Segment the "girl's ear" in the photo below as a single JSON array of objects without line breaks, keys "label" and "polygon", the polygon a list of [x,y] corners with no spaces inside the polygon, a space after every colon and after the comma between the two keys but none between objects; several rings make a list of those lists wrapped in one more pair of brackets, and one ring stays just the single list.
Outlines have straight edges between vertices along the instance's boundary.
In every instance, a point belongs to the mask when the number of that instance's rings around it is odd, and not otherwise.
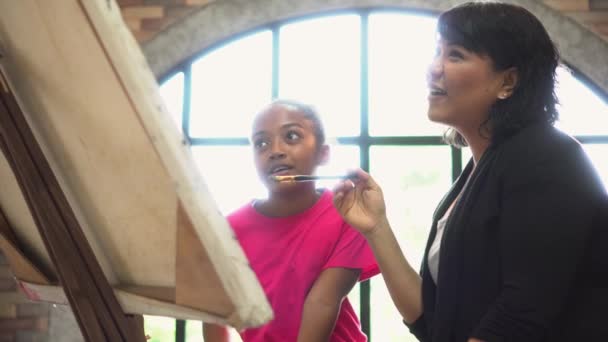
[{"label": "girl's ear", "polygon": [[321,146],[318,153],[318,165],[326,165],[329,160],[329,155],[330,153],[329,146],[324,144],[324,145]]}]

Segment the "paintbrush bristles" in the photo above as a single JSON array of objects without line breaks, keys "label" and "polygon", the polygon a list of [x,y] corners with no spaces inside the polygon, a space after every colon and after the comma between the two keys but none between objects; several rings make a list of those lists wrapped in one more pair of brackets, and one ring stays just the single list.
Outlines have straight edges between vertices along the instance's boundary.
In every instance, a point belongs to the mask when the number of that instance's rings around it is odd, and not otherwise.
[{"label": "paintbrush bristles", "polygon": [[269,179],[276,182],[293,182],[295,181],[293,176],[284,176],[273,175],[269,176]]},{"label": "paintbrush bristles", "polygon": [[294,175],[273,175],[268,177],[275,182],[294,182],[309,181],[313,181],[317,179],[317,177],[316,176]]}]

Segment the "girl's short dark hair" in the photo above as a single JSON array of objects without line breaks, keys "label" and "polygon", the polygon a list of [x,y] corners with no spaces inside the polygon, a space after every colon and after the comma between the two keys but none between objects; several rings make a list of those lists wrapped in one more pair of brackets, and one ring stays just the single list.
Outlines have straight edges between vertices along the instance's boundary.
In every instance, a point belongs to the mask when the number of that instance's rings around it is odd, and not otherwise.
[{"label": "girl's short dark hair", "polygon": [[326,140],[324,127],[319,114],[317,110],[311,105],[300,102],[295,100],[287,99],[276,99],[271,102],[270,106],[275,105],[281,105],[292,108],[297,111],[302,113],[306,119],[310,120],[313,124],[314,134],[316,139],[317,145],[319,147],[324,145]]},{"label": "girl's short dark hair", "polygon": [[[488,56],[493,62],[494,69],[498,71],[515,68],[518,74],[518,82],[511,96],[503,100],[498,100],[493,104],[486,122],[479,128],[481,132],[488,130],[491,135],[492,143],[498,143],[530,124],[542,122],[553,124],[558,118],[556,107],[558,101],[555,93],[556,69],[559,64],[559,53],[543,25],[532,13],[520,6],[496,2],[470,2],[455,7],[441,14],[438,21],[437,30],[441,37],[449,43],[459,45],[477,54]],[[466,143],[461,135],[453,129],[449,129],[445,136],[447,143],[465,147]]]}]

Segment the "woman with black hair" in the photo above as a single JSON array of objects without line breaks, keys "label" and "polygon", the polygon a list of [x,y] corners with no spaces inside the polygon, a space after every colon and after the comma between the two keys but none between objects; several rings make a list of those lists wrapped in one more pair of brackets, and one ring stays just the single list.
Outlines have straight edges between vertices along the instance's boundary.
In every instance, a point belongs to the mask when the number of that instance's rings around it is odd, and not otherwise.
[{"label": "woman with black hair", "polygon": [[367,173],[358,170],[358,179],[341,182],[335,189],[334,203],[346,221],[365,235],[375,254],[393,301],[413,334],[421,341],[443,342],[544,341],[608,341],[608,195],[596,172],[577,141],[552,127],[556,119],[555,72],[559,62],[558,51],[540,21],[528,11],[518,6],[493,2],[474,2],[458,6],[442,14],[438,21],[439,40],[436,54],[428,72],[428,119],[450,126],[445,138],[449,144],[470,147],[473,156],[459,178],[436,209],[420,273],[416,272],[404,257],[388,222],[381,189]]}]

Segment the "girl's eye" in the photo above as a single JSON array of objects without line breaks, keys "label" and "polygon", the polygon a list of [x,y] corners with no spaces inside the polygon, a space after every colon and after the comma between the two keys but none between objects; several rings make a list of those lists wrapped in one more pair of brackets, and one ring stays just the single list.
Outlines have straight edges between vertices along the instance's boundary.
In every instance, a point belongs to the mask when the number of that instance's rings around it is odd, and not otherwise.
[{"label": "girl's eye", "polygon": [[294,131],[288,131],[286,135],[287,140],[294,141],[294,140],[298,140],[300,138],[300,134]]},{"label": "girl's eye", "polygon": [[261,149],[265,148],[268,144],[266,140],[260,139],[259,140],[255,140],[253,143],[254,148],[257,149]]}]

